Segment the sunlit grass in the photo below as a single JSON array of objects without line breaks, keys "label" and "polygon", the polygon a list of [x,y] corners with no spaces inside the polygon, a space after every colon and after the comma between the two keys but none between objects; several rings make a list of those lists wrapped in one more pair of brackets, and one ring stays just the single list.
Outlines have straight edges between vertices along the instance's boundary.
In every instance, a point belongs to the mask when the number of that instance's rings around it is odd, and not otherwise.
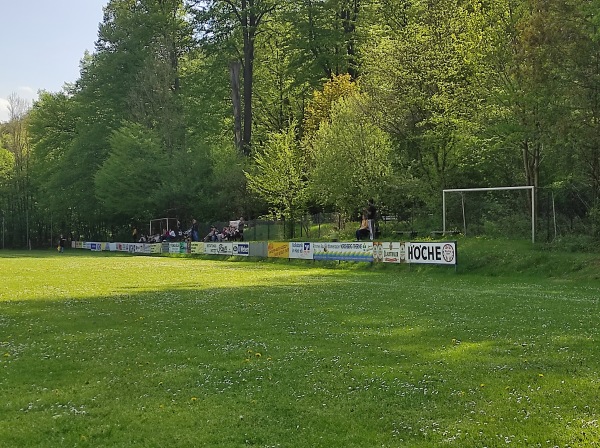
[{"label": "sunlit grass", "polygon": [[0,446],[54,446],[367,447],[496,446],[583,447],[600,445],[599,411],[600,369],[598,306],[600,285],[454,275],[433,271],[335,269],[312,264],[211,261],[187,258],[117,256],[83,253],[0,256],[0,308]]}]

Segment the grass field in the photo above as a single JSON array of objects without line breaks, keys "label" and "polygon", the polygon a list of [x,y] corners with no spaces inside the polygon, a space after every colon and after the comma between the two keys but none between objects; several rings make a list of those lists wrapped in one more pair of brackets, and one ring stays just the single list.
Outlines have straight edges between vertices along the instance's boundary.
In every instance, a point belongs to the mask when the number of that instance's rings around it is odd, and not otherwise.
[{"label": "grass field", "polygon": [[421,270],[344,267],[305,263],[232,262],[185,258],[124,256],[78,252],[0,252],[0,447],[447,447],[600,447],[600,332],[599,313],[600,282],[517,275],[477,275],[432,268]]}]

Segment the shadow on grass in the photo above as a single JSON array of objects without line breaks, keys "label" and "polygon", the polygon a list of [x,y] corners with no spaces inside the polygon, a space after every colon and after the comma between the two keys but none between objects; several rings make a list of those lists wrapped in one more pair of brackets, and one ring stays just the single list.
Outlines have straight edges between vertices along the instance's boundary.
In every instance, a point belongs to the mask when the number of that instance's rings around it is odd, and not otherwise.
[{"label": "shadow on grass", "polygon": [[[589,312],[598,291],[559,291],[559,297],[548,298],[548,290],[532,285],[441,278],[317,270],[295,273],[296,267],[277,264],[267,267],[267,273],[245,272],[247,265],[206,267],[178,259],[178,265],[206,269],[204,274],[150,291],[109,277],[105,281],[118,283],[107,294],[58,299],[54,296],[2,302],[1,329],[0,438],[15,446],[135,446],[293,446],[297,447],[436,446],[456,442],[462,447],[496,446],[510,442],[517,446],[574,445],[599,440],[597,403],[599,360],[597,351],[598,323]],[[232,279],[238,275],[253,286]]]}]

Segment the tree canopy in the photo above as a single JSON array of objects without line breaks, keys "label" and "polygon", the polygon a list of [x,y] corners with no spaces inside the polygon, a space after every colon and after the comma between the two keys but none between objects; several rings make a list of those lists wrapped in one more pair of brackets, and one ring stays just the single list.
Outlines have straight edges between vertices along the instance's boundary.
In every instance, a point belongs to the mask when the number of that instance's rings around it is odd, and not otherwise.
[{"label": "tree canopy", "polygon": [[600,3],[586,0],[436,0],[341,0],[284,2],[279,0],[110,0],[105,8],[94,53],[82,55],[80,78],[61,92],[42,92],[32,106],[12,96],[10,121],[0,124],[0,210],[7,224],[8,244],[17,247],[48,244],[54,230],[84,238],[112,238],[150,217],[174,216],[186,223],[193,218],[203,221],[277,214],[291,218],[322,208],[355,218],[368,197],[373,197],[401,219],[406,204],[420,207],[427,216],[439,208],[441,189],[532,184],[552,198],[564,229],[599,236],[600,221]]}]

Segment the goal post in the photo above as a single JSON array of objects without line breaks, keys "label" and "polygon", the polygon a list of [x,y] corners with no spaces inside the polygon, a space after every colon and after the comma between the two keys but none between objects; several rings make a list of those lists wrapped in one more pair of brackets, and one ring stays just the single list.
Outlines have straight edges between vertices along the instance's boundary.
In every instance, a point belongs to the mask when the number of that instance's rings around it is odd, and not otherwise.
[{"label": "goal post", "polygon": [[[477,188],[451,189],[443,189],[443,232],[446,233],[446,193],[480,192],[489,191],[514,190],[530,190],[531,198],[531,237],[532,243],[535,243],[535,186],[515,186],[511,187],[499,187]],[[464,207],[463,210],[463,220],[465,219],[464,214]]]}]

